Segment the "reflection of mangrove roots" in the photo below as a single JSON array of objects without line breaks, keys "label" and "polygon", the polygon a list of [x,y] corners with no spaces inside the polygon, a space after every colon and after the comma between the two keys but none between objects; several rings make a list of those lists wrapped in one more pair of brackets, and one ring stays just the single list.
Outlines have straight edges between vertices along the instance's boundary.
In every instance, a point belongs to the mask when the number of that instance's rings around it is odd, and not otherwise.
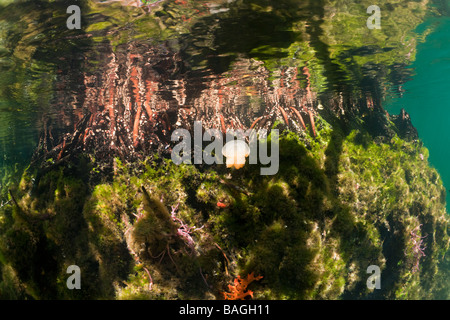
[{"label": "reflection of mangrove roots", "polygon": [[297,118],[300,122],[302,126],[303,129],[306,130],[306,126],[302,117],[299,111],[293,107],[290,107],[293,111],[297,117]]},{"label": "reflection of mangrove roots", "polygon": [[[140,43],[130,43],[113,50],[106,47],[100,56],[86,59],[84,68],[68,70],[69,74],[60,76],[58,80],[67,89],[57,91],[54,109],[58,111],[57,123],[50,123],[50,119],[43,119],[43,131],[34,160],[58,164],[69,159],[71,155],[86,153],[92,154],[98,164],[103,163],[111,164],[114,157],[130,162],[141,159],[156,152],[165,155],[169,154],[174,143],[170,140],[173,129],[182,128],[192,132],[194,121],[201,121],[204,129],[218,129],[223,132],[239,129],[271,129],[277,118],[282,120],[290,130],[307,130],[306,119],[310,122],[312,135],[316,136],[317,97],[311,86],[311,71],[306,67],[283,67],[276,81],[269,80],[270,72],[263,67],[253,68],[254,61],[242,59],[235,62],[227,77],[212,73],[199,77],[179,71],[186,69],[180,55],[163,47],[154,47]],[[344,96],[323,97],[323,103],[337,113],[343,111]],[[372,110],[377,104],[373,97],[365,95],[361,98]],[[83,85],[71,89],[67,79],[82,79]],[[306,88],[301,87],[300,77],[306,77]],[[100,61],[93,69],[90,61]],[[352,101],[353,106],[359,101]],[[96,70],[91,72],[82,70]]]},{"label": "reflection of mangrove roots", "polygon": [[280,106],[279,105],[279,109],[283,117],[284,121],[287,126],[289,126],[289,122],[288,117],[284,109]]},{"label": "reflection of mangrove roots", "polygon": [[[176,122],[176,111],[169,110],[170,105],[160,96],[156,96],[154,92],[160,91],[161,76],[153,64],[146,62],[143,56],[145,52],[143,48],[141,53],[112,53],[103,56],[101,60],[108,59],[101,72],[90,75],[83,72],[85,92],[79,92],[80,97],[76,96],[69,101],[65,96],[73,93],[61,92],[65,95],[57,99],[63,118],[66,129],[58,128],[59,142],[53,141],[52,128],[44,118],[43,132],[38,150],[34,156],[34,161],[39,160],[40,164],[45,161],[58,163],[67,156],[76,155],[82,152],[93,154],[97,162],[109,162],[118,155],[122,160],[131,161],[159,149],[165,150],[166,146],[170,143],[170,132],[173,122]],[[145,57],[159,67],[167,68],[168,72],[174,68],[175,59],[166,52],[155,53],[155,58]],[[75,116],[79,119],[74,126],[70,126],[68,118]],[[73,101],[80,101],[83,107],[79,110]],[[66,112],[66,104],[71,104]],[[133,52],[132,44],[129,51]],[[164,66],[158,66],[164,62]],[[64,130],[66,134],[60,134]]]},{"label": "reflection of mangrove roots", "polygon": [[316,132],[314,118],[312,114],[311,110],[308,110],[308,113],[310,118],[311,126],[314,136],[316,136]]}]

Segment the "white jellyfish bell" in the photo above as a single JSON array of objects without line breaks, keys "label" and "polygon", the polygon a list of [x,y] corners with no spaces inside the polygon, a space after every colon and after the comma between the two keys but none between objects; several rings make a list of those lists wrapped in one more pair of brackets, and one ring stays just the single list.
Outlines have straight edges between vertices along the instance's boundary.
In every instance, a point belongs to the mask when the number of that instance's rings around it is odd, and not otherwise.
[{"label": "white jellyfish bell", "polygon": [[242,168],[245,164],[245,159],[250,153],[250,149],[246,142],[242,140],[233,140],[228,142],[224,145],[222,149],[222,153],[226,158],[226,164],[228,168],[233,167],[237,169]]}]

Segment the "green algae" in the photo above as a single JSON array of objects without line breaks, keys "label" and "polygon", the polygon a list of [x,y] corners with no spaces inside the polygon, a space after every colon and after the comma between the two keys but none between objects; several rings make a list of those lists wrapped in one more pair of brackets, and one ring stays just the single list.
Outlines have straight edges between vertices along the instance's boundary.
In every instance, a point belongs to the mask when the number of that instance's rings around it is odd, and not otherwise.
[{"label": "green algae", "polygon": [[[256,298],[308,299],[359,298],[373,297],[406,299],[417,298],[448,297],[448,290],[438,286],[447,282],[438,263],[448,263],[448,219],[445,214],[445,192],[438,174],[427,162],[428,152],[418,141],[406,142],[396,136],[381,144],[362,129],[345,132],[318,118],[316,138],[285,131],[280,142],[280,172],[272,177],[260,177],[258,166],[250,165],[238,171],[229,171],[222,167],[182,166],[154,157],[138,164],[125,164],[116,159],[116,173],[111,179],[91,180],[87,171],[98,177],[101,172],[94,162],[90,168],[55,168],[39,179],[27,171],[20,180],[12,182],[19,173],[13,169],[2,177],[1,201],[11,200],[8,189],[16,196],[18,205],[11,202],[0,209],[0,297],[156,299],[187,298],[219,298],[236,275],[255,272],[264,276],[263,280],[252,285]],[[410,35],[426,13],[425,2],[410,1],[393,5],[382,30],[370,31],[365,27],[367,0],[351,8],[343,1],[326,1],[325,9],[317,15],[321,24],[316,19],[290,18],[292,10],[284,10],[283,5],[260,0],[241,3],[222,15],[228,18],[237,13],[238,19],[224,19],[226,31],[253,16],[276,22],[278,38],[267,42],[246,38],[236,43],[235,34],[219,47],[219,53],[242,52],[262,61],[270,70],[281,64],[303,67],[308,60],[313,88],[326,88],[324,69],[329,65],[351,74],[358,74],[359,69],[375,61],[382,71],[387,64],[389,76],[394,66],[414,59],[415,44]],[[194,24],[221,25],[193,14],[195,8],[189,8],[188,20],[181,24],[178,18],[187,12],[168,3],[155,19],[136,18],[138,9],[115,10],[114,6],[99,8],[91,3],[91,17],[100,14],[114,18],[111,23],[93,23],[88,27],[97,42],[107,37],[114,46],[131,38],[151,37],[169,39],[192,33]],[[142,186],[168,209],[179,203],[178,215],[189,226],[205,227],[193,233],[197,255],[193,257],[183,252],[184,244],[177,239],[171,248],[174,263],[167,256],[162,261],[143,255],[140,263],[136,263],[127,243],[130,225],[140,231],[142,244],[159,251],[168,244],[167,238],[157,238],[163,233],[173,236],[150,215],[137,224],[135,214],[145,209]],[[5,85],[5,96],[12,95],[23,105],[39,106],[44,110],[50,98],[50,82],[43,78],[32,87]],[[410,231],[421,224],[427,247],[419,272],[411,273],[413,258],[410,246]],[[45,42],[39,51],[37,35],[33,44],[22,41],[15,51],[16,57],[28,62],[36,52],[46,53],[54,45]],[[68,290],[65,285],[66,269],[71,264],[80,265],[82,272],[82,291]],[[367,266],[376,263],[382,270],[382,290],[373,292],[365,286]],[[44,63],[29,62],[15,70],[18,84],[27,82],[27,66],[37,69],[47,67]],[[249,21],[248,34],[260,34],[260,24],[253,18]],[[65,7],[61,6],[58,23],[50,19],[52,25],[64,25]],[[217,50],[213,41],[196,42],[196,46]],[[120,27],[132,21],[141,35]],[[154,286],[148,291],[149,279],[144,267],[152,274]],[[316,45],[322,42],[330,48],[327,52]],[[384,51],[387,39],[394,50]],[[30,34],[26,23],[21,26],[24,34]],[[30,9],[25,22],[34,20]],[[191,52],[197,57],[205,57],[196,49]],[[68,45],[64,50],[68,52],[79,45]],[[102,28],[120,32],[103,34]],[[388,7],[383,0],[380,5],[384,13]],[[365,52],[351,51],[359,48],[370,49]]]},{"label": "green algae", "polygon": [[[34,193],[32,174],[25,173],[15,193],[19,205],[10,204],[2,208],[1,268],[6,280],[2,280],[1,285],[8,288],[3,296],[27,295],[38,298],[197,299],[222,299],[228,284],[237,276],[253,272],[265,278],[250,286],[255,299],[330,299],[349,298],[430,299],[449,294],[444,285],[445,274],[439,270],[449,246],[448,223],[445,208],[445,192],[438,174],[427,162],[428,152],[420,141],[404,141],[396,136],[381,142],[360,129],[353,129],[347,134],[318,117],[316,137],[285,131],[280,136],[280,170],[275,176],[260,176],[259,165],[247,165],[239,170],[227,170],[224,165],[205,166],[175,165],[170,160],[154,156],[136,166],[115,160],[115,172],[111,178],[93,182],[73,168],[60,167],[46,173],[39,181]],[[412,272],[411,231],[420,225],[426,246],[426,256],[421,258],[419,272]],[[188,226],[198,228],[190,234],[195,244],[193,250],[175,233],[178,226],[170,217],[171,207],[178,205],[177,216]],[[65,285],[66,269],[71,264],[77,264],[82,270],[82,290],[68,290]],[[366,287],[368,265],[378,265],[381,270],[381,289],[373,291]]]}]

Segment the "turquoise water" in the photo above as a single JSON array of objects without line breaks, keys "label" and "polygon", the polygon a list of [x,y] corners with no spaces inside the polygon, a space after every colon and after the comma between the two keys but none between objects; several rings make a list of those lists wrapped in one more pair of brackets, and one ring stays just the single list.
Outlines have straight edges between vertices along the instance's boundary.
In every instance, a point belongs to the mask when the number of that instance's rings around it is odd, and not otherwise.
[{"label": "turquoise water", "polygon": [[[389,112],[398,114],[402,107],[411,115],[413,124],[418,130],[420,139],[423,140],[430,153],[429,161],[439,172],[447,190],[450,189],[450,167],[449,163],[450,155],[450,43],[449,39],[450,31],[450,17],[443,17],[429,22],[436,23],[436,29],[427,38],[425,42],[418,45],[416,60],[410,67],[415,71],[412,79],[405,83],[403,96],[390,101],[385,107]],[[449,190],[447,192],[447,212],[450,208],[449,199]]]}]

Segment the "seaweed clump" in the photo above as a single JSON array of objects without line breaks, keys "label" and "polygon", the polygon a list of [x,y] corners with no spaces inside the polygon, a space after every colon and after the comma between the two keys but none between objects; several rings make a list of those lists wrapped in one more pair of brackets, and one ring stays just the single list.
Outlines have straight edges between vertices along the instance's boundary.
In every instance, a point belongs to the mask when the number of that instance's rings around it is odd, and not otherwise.
[{"label": "seaweed clump", "polygon": [[[356,299],[379,298],[388,299],[449,298],[445,278],[445,254],[449,247],[448,218],[445,209],[445,190],[438,174],[427,162],[428,152],[418,140],[406,141],[398,137],[379,139],[358,128],[343,130],[318,117],[315,136],[284,131],[280,136],[280,170],[275,176],[260,176],[260,165],[246,165],[238,170],[227,168],[223,165],[175,165],[172,161],[155,155],[135,165],[115,159],[115,170],[110,178],[90,180],[96,164],[81,157],[71,166],[57,167],[44,174],[34,186],[31,172],[25,172],[20,184],[10,190],[17,200],[1,208],[0,279],[1,297],[12,297],[90,299],[110,298],[125,299],[223,299],[228,284],[240,274],[257,274],[264,277],[252,285],[254,299]],[[68,290],[66,268],[74,263],[82,270],[82,290]],[[373,290],[366,287],[367,269],[372,264],[381,268],[381,289]],[[425,249],[417,270],[411,245],[413,233],[422,236]]]}]

